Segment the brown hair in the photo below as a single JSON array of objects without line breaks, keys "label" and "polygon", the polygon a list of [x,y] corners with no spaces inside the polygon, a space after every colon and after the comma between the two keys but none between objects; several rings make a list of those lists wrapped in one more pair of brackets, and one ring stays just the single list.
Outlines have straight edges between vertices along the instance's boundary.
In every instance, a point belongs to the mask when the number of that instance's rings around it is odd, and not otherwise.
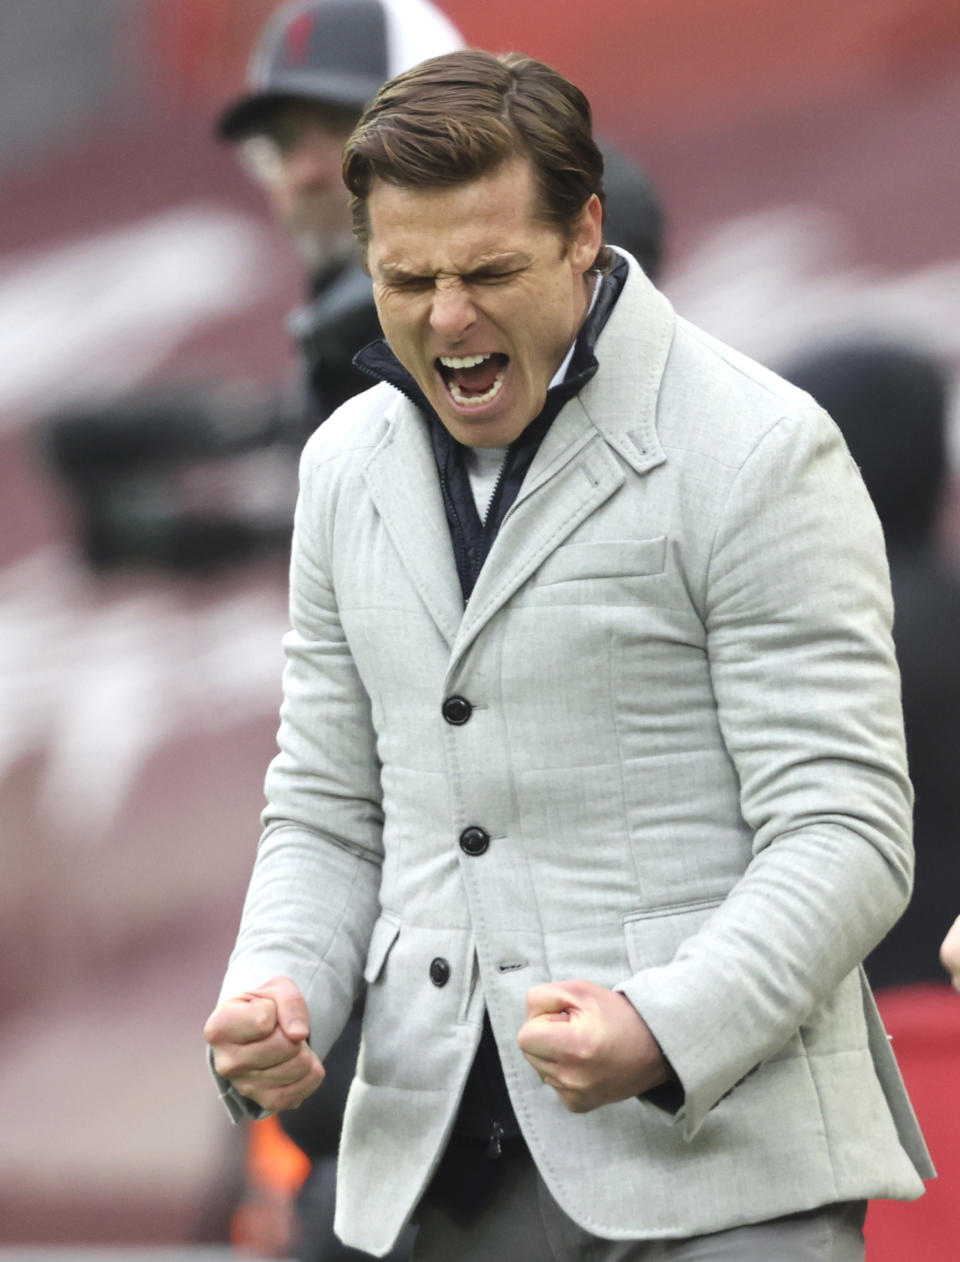
[{"label": "brown hair", "polygon": [[[430,59],[385,83],[364,113],[344,148],[343,177],[351,196],[353,230],[365,251],[370,239],[366,200],[376,178],[406,188],[438,188],[479,178],[513,157],[526,157],[532,162],[538,193],[536,214],[569,238],[587,201],[595,193],[603,203],[603,157],[593,139],[591,106],[582,92],[552,67],[516,52],[498,56],[479,50],[462,50]],[[609,267],[609,253],[603,246],[594,266]]]}]

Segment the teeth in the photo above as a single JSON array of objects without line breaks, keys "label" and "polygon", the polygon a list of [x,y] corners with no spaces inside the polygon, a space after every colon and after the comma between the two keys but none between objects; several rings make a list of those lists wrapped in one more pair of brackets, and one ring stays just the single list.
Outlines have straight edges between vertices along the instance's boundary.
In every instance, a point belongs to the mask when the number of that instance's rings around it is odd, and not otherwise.
[{"label": "teeth", "polygon": [[456,369],[470,368],[481,364],[491,357],[489,354],[482,354],[461,357],[441,356],[439,361],[445,368]]},{"label": "teeth", "polygon": [[456,404],[461,407],[469,407],[482,405],[494,399],[501,389],[505,375],[505,371],[502,367],[498,372],[493,384],[488,391],[481,395],[464,395],[460,390],[455,381],[448,382],[447,387]]}]

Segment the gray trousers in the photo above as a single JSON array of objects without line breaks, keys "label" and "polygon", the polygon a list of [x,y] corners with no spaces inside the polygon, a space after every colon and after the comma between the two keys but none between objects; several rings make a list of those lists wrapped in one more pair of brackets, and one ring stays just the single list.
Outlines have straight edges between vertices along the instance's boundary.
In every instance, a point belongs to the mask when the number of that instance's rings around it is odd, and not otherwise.
[{"label": "gray trousers", "polygon": [[865,1202],[842,1203],[757,1224],[680,1240],[612,1241],[593,1236],[578,1226],[560,1209],[540,1177],[529,1154],[524,1150],[503,1156],[507,1166],[492,1195],[473,1216],[464,1217],[427,1195],[416,1213],[419,1227],[413,1250],[413,1262],[693,1262],[863,1262]]}]

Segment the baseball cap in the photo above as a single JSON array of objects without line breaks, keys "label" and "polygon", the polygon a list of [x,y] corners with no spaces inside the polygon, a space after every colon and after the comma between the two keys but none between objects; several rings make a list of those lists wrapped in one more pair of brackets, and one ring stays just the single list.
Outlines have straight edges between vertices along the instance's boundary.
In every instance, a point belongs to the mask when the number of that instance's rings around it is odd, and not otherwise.
[{"label": "baseball cap", "polygon": [[216,124],[216,134],[226,141],[236,141],[257,131],[274,105],[290,99],[308,99],[360,112],[386,80],[427,58],[465,46],[457,27],[428,0],[292,0],[274,13],[265,26],[248,67],[246,92],[225,108]]}]

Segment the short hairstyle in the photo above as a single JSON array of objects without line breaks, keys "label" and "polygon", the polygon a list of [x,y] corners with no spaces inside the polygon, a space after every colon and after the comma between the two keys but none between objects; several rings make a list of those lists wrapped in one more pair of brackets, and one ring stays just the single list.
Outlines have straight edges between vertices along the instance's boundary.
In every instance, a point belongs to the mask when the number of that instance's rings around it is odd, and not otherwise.
[{"label": "short hairstyle", "polygon": [[[583,92],[550,66],[518,53],[496,55],[470,48],[432,58],[387,82],[368,106],[344,149],[343,177],[351,196],[353,231],[365,251],[370,241],[366,201],[375,179],[410,189],[440,188],[480,178],[517,156],[531,160],[537,192],[535,213],[569,239],[589,198],[595,193],[603,204],[603,157],[593,138],[591,108]],[[607,246],[602,246],[594,266],[606,269],[611,262]]]}]

